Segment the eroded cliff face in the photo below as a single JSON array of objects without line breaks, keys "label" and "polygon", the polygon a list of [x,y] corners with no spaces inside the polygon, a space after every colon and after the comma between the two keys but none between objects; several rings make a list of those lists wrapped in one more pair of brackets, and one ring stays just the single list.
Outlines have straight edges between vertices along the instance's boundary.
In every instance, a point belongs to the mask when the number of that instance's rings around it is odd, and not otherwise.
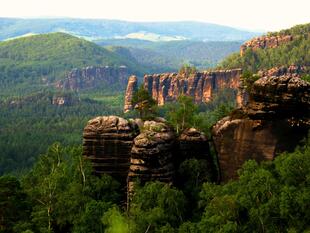
[{"label": "eroded cliff face", "polygon": [[292,151],[298,144],[300,140],[307,136],[307,132],[310,127],[310,83],[304,81],[300,78],[300,74],[295,68],[291,67],[290,69],[282,68],[277,68],[261,73],[266,75],[255,82],[249,94],[249,99],[247,104],[234,112],[231,116],[222,119],[212,129],[213,140],[217,151],[222,182],[237,178],[237,170],[241,167],[243,163],[249,159],[255,159],[256,161],[271,160],[279,153],[285,151]]},{"label": "eroded cliff face", "polygon": [[240,54],[242,57],[247,49],[251,49],[254,51],[258,49],[276,48],[277,47],[284,44],[291,42],[294,38],[292,35],[281,35],[277,36],[265,36],[257,37],[246,42],[241,46],[240,50]]},{"label": "eroded cliff face", "polygon": [[131,149],[133,144],[133,140],[139,133],[138,127],[134,121],[129,121],[116,116],[103,116],[101,117],[97,117],[89,121],[84,129],[83,136],[83,155],[86,159],[90,160],[94,169],[95,173],[100,174],[105,173],[110,175],[119,180],[125,186],[130,165]]},{"label": "eroded cliff face", "polygon": [[133,146],[131,151],[130,170],[128,174],[128,194],[133,191],[134,184],[138,179],[143,184],[148,181],[159,181],[168,183],[172,183],[175,170],[173,162],[173,151],[175,148],[176,138],[173,129],[167,125],[164,121],[160,122],[156,121],[145,121],[141,130],[141,132],[134,140]]},{"label": "eroded cliff face", "polygon": [[123,89],[126,85],[128,74],[128,70],[126,66],[115,67],[103,66],[94,67],[96,66],[90,66],[80,69],[74,69],[69,73],[65,79],[57,82],[55,86],[59,89],[70,90],[76,91],[86,89],[91,89],[104,84],[109,85],[120,85]]},{"label": "eroded cliff face", "polygon": [[210,179],[217,177],[215,166],[209,148],[209,142],[203,133],[193,128],[185,130],[178,138],[173,128],[162,118],[158,118],[148,121],[143,121],[140,119],[128,120],[115,116],[100,116],[89,121],[84,129],[83,138],[83,156],[87,159],[91,161],[95,173],[99,175],[104,173],[110,175],[120,181],[123,188],[127,190],[128,202],[134,190],[134,183],[139,180],[140,184],[150,181],[159,181],[169,183],[182,183],[175,174],[178,169],[180,164],[185,160],[194,158],[206,162],[207,168]]},{"label": "eroded cliff face", "polygon": [[134,92],[137,91],[138,87],[138,81],[136,76],[130,76],[128,80],[127,88],[125,93],[124,104],[124,111],[125,113],[131,110],[134,106],[132,104],[132,100]]},{"label": "eroded cliff face", "polygon": [[[145,89],[149,92],[153,99],[157,101],[158,105],[163,105],[167,102],[177,100],[178,97],[183,94],[193,97],[195,103],[204,103],[208,102],[212,99],[212,95],[218,91],[227,88],[231,88],[236,89],[239,85],[239,81],[242,71],[241,69],[234,69],[232,70],[221,70],[210,72],[197,72],[188,76],[183,74],[175,73],[170,73],[149,75],[145,75],[143,83]],[[125,96],[131,96],[133,95],[131,86],[132,84],[131,80],[129,80],[127,90]],[[132,107],[131,105],[125,104],[124,112],[131,110],[128,106]]]}]

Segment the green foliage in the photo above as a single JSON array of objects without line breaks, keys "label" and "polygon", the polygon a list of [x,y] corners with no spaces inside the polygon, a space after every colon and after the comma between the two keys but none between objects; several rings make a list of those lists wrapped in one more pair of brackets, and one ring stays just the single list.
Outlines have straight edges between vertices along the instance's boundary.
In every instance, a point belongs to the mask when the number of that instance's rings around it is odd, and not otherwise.
[{"label": "green foliage", "polygon": [[46,153],[41,156],[30,173],[25,176],[23,180],[23,186],[25,191],[28,195],[32,204],[31,220],[33,229],[37,232],[46,232],[67,231],[81,232],[80,229],[101,229],[103,233],[103,225],[89,226],[97,220],[100,222],[100,216],[92,216],[93,222],[85,221],[90,218],[90,213],[101,213],[101,215],[111,207],[113,203],[119,203],[119,184],[108,176],[96,177],[92,175],[92,171],[90,165],[82,157],[81,152],[81,148],[61,147],[58,143],[50,147]]},{"label": "green foliage", "polygon": [[119,210],[115,207],[114,207],[110,209],[103,215],[102,221],[107,227],[105,231],[105,233],[129,233],[129,226],[127,222],[126,223],[126,219]]},{"label": "green foliage", "polygon": [[[183,221],[183,217],[185,212],[185,197],[182,192],[166,184],[158,182],[151,182],[142,187],[137,187],[131,203],[129,212],[130,218],[133,223],[131,223],[132,231],[137,233],[141,232],[142,233],[146,232],[148,228],[152,232],[160,232],[160,229],[165,230],[162,227],[168,224],[174,227]],[[168,226],[164,228],[168,229]]]},{"label": "green foliage", "polygon": [[143,73],[141,66],[116,54],[88,41],[62,33],[53,33],[33,36],[0,42],[0,87],[1,95],[8,96],[24,94],[28,94],[42,89],[55,81],[65,77],[68,72],[74,68],[80,68],[91,65],[106,65],[113,66],[126,65],[132,73]]},{"label": "green foliage", "polygon": [[101,232],[120,233],[133,232],[137,233],[154,232],[184,233],[249,232],[307,232],[310,228],[310,178],[310,148],[309,141],[304,146],[297,148],[294,152],[281,154],[273,161],[258,163],[251,160],[245,163],[239,173],[239,179],[222,185],[218,185],[207,182],[206,168],[199,160],[187,160],[180,167],[180,171],[184,176],[184,185],[178,189],[168,184],[157,182],[148,182],[142,187],[137,185],[131,202],[129,211],[125,212],[119,207],[121,191],[118,184],[109,176],[97,177],[92,175],[91,167],[81,156],[81,149],[74,147],[63,147],[55,143],[39,160],[29,174],[23,178],[21,186],[17,179],[11,176],[0,177],[0,232],[11,233],[27,232],[31,233],[48,232],[61,232],[88,233]]},{"label": "green foliage", "polygon": [[310,227],[309,222],[310,213],[309,210],[309,171],[310,153],[309,146],[306,146],[302,149],[298,149],[294,152],[289,154],[285,153],[277,157],[274,162],[269,162],[259,165],[253,161],[247,161],[239,173],[240,179],[221,186],[204,184],[200,196],[202,200],[201,205],[205,207],[205,212],[199,224],[200,232],[295,232],[302,232]]},{"label": "green foliage", "polygon": [[310,75],[305,75],[301,77],[302,79],[308,82],[310,82]]},{"label": "green foliage", "polygon": [[65,106],[57,106],[51,104],[54,93],[38,93],[21,98],[10,99],[6,101],[0,102],[0,123],[1,127],[0,132],[0,175],[8,172],[21,173],[32,166],[40,153],[44,153],[50,144],[56,141],[60,141],[65,145],[77,145],[81,144],[82,138],[82,131],[88,120],[98,115],[102,115],[121,114],[123,105],[122,97],[119,95],[112,98],[109,96],[101,96],[100,99],[92,96],[96,101],[85,97],[81,98],[75,95],[71,95],[71,99],[75,102],[71,105]]},{"label": "green foliage", "polygon": [[168,114],[167,120],[173,125],[176,130],[177,133],[181,132],[185,129],[187,128],[195,125],[195,120],[194,116],[198,111],[198,106],[193,103],[193,99],[191,97],[183,95],[179,95],[177,102],[175,105],[171,105],[171,108]]},{"label": "green foliage", "polygon": [[137,91],[133,94],[132,100],[132,104],[134,107],[138,112],[141,119],[148,119],[154,117],[154,115],[156,111],[156,102],[148,92],[148,91],[144,89],[143,85],[141,85]]},{"label": "green foliage", "polygon": [[282,30],[278,32],[267,33],[271,36],[284,35],[291,35],[295,36],[306,35],[309,33],[310,33],[310,25],[309,23],[307,24],[303,24],[297,25],[291,28]]},{"label": "green foliage", "polygon": [[183,64],[179,70],[179,74],[185,75],[187,77],[192,74],[194,74],[198,71],[197,70],[195,66],[192,66],[188,64]]},{"label": "green foliage", "polygon": [[224,59],[221,63],[220,67],[225,68],[243,68],[243,70],[247,70],[255,74],[258,70],[265,69],[269,69],[273,67],[280,66],[289,66],[293,64],[309,66],[310,64],[310,55],[308,51],[310,50],[310,40],[308,35],[296,37],[293,41],[282,45],[276,48],[262,49],[257,49],[255,52],[250,49],[246,50],[243,56],[238,53],[233,54]]},{"label": "green foliage", "polygon": [[27,221],[31,208],[30,203],[27,202],[27,197],[21,186],[19,181],[15,177],[11,176],[2,176],[0,179],[0,233],[9,233],[13,232],[13,226],[20,224],[21,221]]},{"label": "green foliage", "polygon": [[258,80],[260,77],[258,75],[254,74],[249,71],[245,70],[247,71],[243,71],[243,73],[241,77],[242,83],[243,81],[243,87],[249,92],[250,92],[253,86],[254,82]]}]

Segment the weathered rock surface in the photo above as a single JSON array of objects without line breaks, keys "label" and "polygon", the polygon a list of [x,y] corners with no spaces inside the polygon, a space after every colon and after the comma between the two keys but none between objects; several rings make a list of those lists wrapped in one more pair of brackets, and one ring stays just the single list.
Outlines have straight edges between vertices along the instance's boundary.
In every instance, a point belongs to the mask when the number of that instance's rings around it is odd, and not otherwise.
[{"label": "weathered rock surface", "polygon": [[268,76],[271,72],[266,75],[255,82],[249,94],[249,101],[247,105],[242,107],[229,117],[224,118],[213,127],[212,134],[217,153],[221,172],[222,180],[226,181],[237,177],[237,171],[247,159],[254,159],[258,161],[267,160],[272,160],[279,153],[283,151],[292,151],[301,139],[307,135],[307,132],[310,127],[310,97],[310,83],[301,80],[298,73],[288,71],[284,72],[273,72],[279,76]]},{"label": "weathered rock surface", "polygon": [[167,124],[163,122],[149,121],[145,121],[141,133],[134,139],[134,143],[131,151],[130,170],[128,174],[128,192],[131,193],[133,188],[133,184],[137,179],[143,184],[148,181],[154,180],[164,182],[172,182],[175,169],[174,168],[172,159],[173,157],[173,151],[175,144],[175,136],[174,132]]},{"label": "weathered rock surface", "polygon": [[71,90],[76,91],[84,89],[89,89],[94,88],[103,84],[116,86],[117,84],[122,88],[126,86],[128,74],[128,70],[126,66],[115,67],[105,66],[100,66],[96,67],[94,66],[90,66],[80,69],[74,69],[67,75],[66,79],[56,82],[56,88],[60,89]]},{"label": "weathered rock surface", "polygon": [[105,173],[111,175],[119,180],[125,186],[130,164],[131,150],[133,143],[133,139],[138,135],[139,131],[137,126],[133,121],[129,121],[116,116],[103,116],[101,117],[97,117],[89,121],[84,129],[83,138],[83,155],[92,162],[94,169],[97,174]]},{"label": "weathered rock surface", "polygon": [[178,138],[178,154],[179,155],[175,156],[175,161],[176,167],[178,167],[180,163],[188,159],[193,159],[202,160],[206,161],[206,162],[208,169],[209,177],[211,177],[213,181],[217,179],[217,175],[214,161],[210,153],[209,142],[207,138],[204,133],[194,128],[190,128],[185,130],[184,130]]},{"label": "weathered rock surface", "polygon": [[240,50],[240,55],[243,56],[246,50],[250,48],[250,49],[254,50],[254,51],[258,49],[275,48],[281,45],[291,42],[294,38],[292,35],[280,35],[278,36],[265,36],[257,37],[244,43],[241,47]]},{"label": "weathered rock surface", "polygon": [[[195,102],[198,103],[208,102],[212,99],[212,95],[218,91],[227,88],[231,88],[236,89],[239,85],[239,80],[242,72],[241,69],[235,69],[233,70],[221,70],[210,72],[198,72],[187,76],[184,74],[174,73],[170,73],[149,75],[145,75],[143,84],[145,89],[149,92],[153,99],[157,101],[158,105],[163,105],[167,102],[176,100],[181,94],[184,94],[193,97]],[[133,96],[131,85],[133,84],[129,81],[127,91],[125,96]],[[131,110],[127,107],[131,105],[127,103],[125,111]]]},{"label": "weathered rock surface", "polygon": [[182,160],[192,158],[202,159],[206,159],[210,156],[209,151],[209,146],[207,138],[204,133],[194,128],[190,128],[185,130],[181,133],[181,134],[178,139],[181,158]]},{"label": "weathered rock surface", "polygon": [[134,92],[137,91],[138,87],[137,78],[136,76],[130,76],[128,80],[128,84],[127,87],[125,94],[124,107],[124,111],[125,113],[133,109],[132,100]]}]

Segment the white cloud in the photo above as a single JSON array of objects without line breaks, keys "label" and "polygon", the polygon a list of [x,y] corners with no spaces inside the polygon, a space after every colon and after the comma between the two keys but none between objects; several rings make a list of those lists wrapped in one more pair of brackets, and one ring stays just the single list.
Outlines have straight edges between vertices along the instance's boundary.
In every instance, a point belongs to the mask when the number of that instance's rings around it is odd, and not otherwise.
[{"label": "white cloud", "polygon": [[67,17],[90,18],[120,19],[134,21],[169,21],[190,20],[210,22],[237,27],[251,29],[276,30],[289,27],[297,24],[310,22],[310,13],[309,15],[310,4],[310,0],[296,0],[294,1],[282,0],[200,0],[132,0],[63,0],[1,0],[0,17]]}]

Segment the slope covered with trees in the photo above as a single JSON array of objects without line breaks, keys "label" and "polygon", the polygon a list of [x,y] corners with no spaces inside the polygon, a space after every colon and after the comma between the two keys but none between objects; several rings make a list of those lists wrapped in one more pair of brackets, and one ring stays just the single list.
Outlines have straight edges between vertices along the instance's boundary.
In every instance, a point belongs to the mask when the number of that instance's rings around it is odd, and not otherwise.
[{"label": "slope covered with trees", "polygon": [[148,41],[123,39],[124,40],[108,40],[96,41],[96,43],[100,44],[111,50],[117,50],[116,48],[122,47],[124,56],[125,54],[125,48],[132,58],[142,65],[147,67],[150,72],[161,72],[176,71],[185,63],[193,65],[200,69],[207,69],[216,66],[220,60],[232,53],[239,50],[239,48],[242,42],[240,41],[192,41],[188,40],[180,41],[158,42],[152,42]]},{"label": "slope covered with trees", "polygon": [[15,93],[21,95],[25,92],[30,93],[35,90],[39,90],[47,87],[56,80],[64,78],[69,71],[74,68],[80,68],[92,65],[103,65],[116,66],[125,65],[129,68],[130,72],[141,74],[143,71],[142,67],[134,61],[129,60],[86,40],[80,39],[64,33],[54,33],[50,34],[39,35],[0,42],[0,89],[1,95],[5,95]]},{"label": "slope covered with trees", "polygon": [[310,66],[310,24],[296,26],[290,29],[283,30],[279,32],[270,33],[266,35],[269,36],[291,35],[294,39],[290,42],[281,45],[275,48],[259,49],[253,50],[248,48],[242,56],[238,53],[234,53],[222,61],[220,67],[227,68],[234,68],[238,67],[251,72],[256,72],[261,69],[269,69],[273,67],[280,66],[289,66],[293,64],[297,65],[301,65]]},{"label": "slope covered with trees", "polygon": [[94,116],[99,115],[122,114],[123,98],[121,95],[111,96],[104,96],[100,99],[94,100],[86,97],[70,94],[73,104],[60,106],[52,104],[52,99],[55,94],[48,92],[46,93],[40,93],[20,98],[16,98],[5,101],[0,101],[0,174],[9,173],[21,174],[32,166],[40,154],[44,152],[51,144],[57,141],[65,145],[80,145],[82,142],[82,131],[88,120]]},{"label": "slope covered with trees", "polygon": [[203,40],[218,40],[223,41],[246,40],[258,34],[256,33],[238,29],[226,26],[208,23],[184,21],[182,22],[132,22],[116,20],[94,19],[81,19],[59,18],[55,19],[51,18],[45,19],[47,18],[26,19],[22,18],[0,18],[0,40],[3,40],[14,37],[22,36],[26,34],[38,34],[54,32],[66,32],[70,34],[90,39],[124,37],[129,34],[138,33],[142,34],[144,33],[155,34],[161,36],[167,36],[172,38],[179,37],[184,37],[188,39]]},{"label": "slope covered with trees", "polygon": [[93,176],[89,164],[81,157],[81,149],[77,147],[64,147],[58,144],[53,144],[39,159],[30,172],[20,180],[12,176],[0,176],[0,232],[10,233],[31,232],[87,232],[91,233],[106,232],[114,233],[119,232],[126,233],[133,232],[137,233],[154,232],[180,233],[233,232],[308,232],[310,228],[310,219],[309,204],[310,148],[308,143],[289,154],[283,154],[277,157],[275,161],[263,163],[259,165],[253,161],[248,161],[239,172],[239,180],[233,181],[223,185],[218,185],[207,182],[203,179],[203,167],[193,159],[185,161],[181,166],[179,173],[187,177],[185,187],[177,187],[158,182],[150,182],[142,187],[137,186],[128,212],[121,203],[122,191],[119,184],[107,175],[101,177]]}]

